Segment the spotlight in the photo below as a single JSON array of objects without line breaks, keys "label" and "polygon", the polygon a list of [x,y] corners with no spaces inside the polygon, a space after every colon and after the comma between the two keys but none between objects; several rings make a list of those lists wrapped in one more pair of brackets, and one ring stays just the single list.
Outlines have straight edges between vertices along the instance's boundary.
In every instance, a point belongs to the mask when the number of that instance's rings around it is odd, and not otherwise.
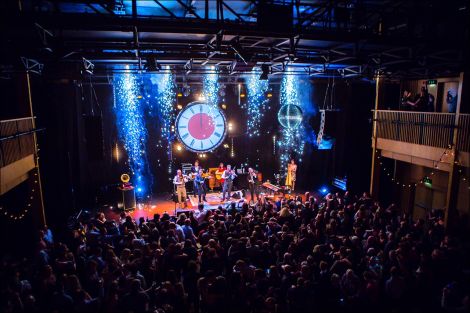
[{"label": "spotlight", "polygon": [[176,145],[176,150],[178,151],[182,151],[182,146],[179,144]]},{"label": "spotlight", "polygon": [[233,131],[234,127],[233,123],[229,122],[228,125],[228,131],[231,132]]},{"label": "spotlight", "polygon": [[83,70],[87,73],[91,75],[93,74],[93,71],[95,66],[92,62],[88,60],[83,57],[82,59],[83,61]]},{"label": "spotlight", "polygon": [[177,107],[178,110],[182,110],[183,106],[180,104],[178,104]]},{"label": "spotlight", "polygon": [[322,186],[319,190],[319,192],[323,195],[325,195],[329,193],[329,190],[327,186]]},{"label": "spotlight", "polygon": [[226,143],[222,146],[227,149],[229,148],[229,144]]},{"label": "spotlight", "polygon": [[161,66],[157,61],[155,57],[148,57],[146,60],[145,68],[147,71],[148,72],[157,72],[161,70]]},{"label": "spotlight", "polygon": [[221,105],[222,109],[227,109],[227,105],[224,103]]},{"label": "spotlight", "polygon": [[201,101],[205,101],[205,97],[204,94],[201,93],[198,97],[198,100]]},{"label": "spotlight", "polygon": [[261,67],[262,72],[259,78],[259,80],[268,80],[268,75],[270,71],[270,66],[267,64],[262,64]]}]

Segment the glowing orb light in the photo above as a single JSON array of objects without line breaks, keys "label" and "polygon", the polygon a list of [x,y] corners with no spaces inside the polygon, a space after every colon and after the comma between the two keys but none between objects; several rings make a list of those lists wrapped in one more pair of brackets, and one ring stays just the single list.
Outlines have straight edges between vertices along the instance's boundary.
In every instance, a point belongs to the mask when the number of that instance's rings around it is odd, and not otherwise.
[{"label": "glowing orb light", "polygon": [[301,124],[302,120],[302,111],[299,106],[291,104],[286,104],[279,109],[278,114],[278,120],[281,125],[285,128],[292,129],[296,129]]}]

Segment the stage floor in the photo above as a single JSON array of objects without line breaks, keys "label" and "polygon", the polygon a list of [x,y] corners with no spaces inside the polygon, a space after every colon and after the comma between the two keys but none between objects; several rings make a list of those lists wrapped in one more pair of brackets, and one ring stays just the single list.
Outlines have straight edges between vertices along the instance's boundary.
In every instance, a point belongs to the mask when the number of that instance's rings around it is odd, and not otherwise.
[{"label": "stage floor", "polygon": [[[170,194],[166,193],[167,194],[161,194],[154,196],[151,200],[144,203],[138,203],[136,210],[128,211],[128,213],[136,220],[142,217],[146,219],[152,219],[155,214],[161,214],[167,213],[170,215],[176,215],[181,212],[185,212],[197,210],[198,202],[197,196],[189,195],[188,208],[182,209],[178,209]],[[231,199],[231,201],[221,202],[222,194],[219,192],[215,192],[206,194],[205,209],[215,209],[220,205],[225,207],[229,206],[232,201],[238,203],[241,201],[250,201],[252,197],[248,194],[243,199]],[[107,219],[111,219],[118,220],[120,212],[109,209],[104,212]],[[303,193],[290,194],[293,196]]]}]

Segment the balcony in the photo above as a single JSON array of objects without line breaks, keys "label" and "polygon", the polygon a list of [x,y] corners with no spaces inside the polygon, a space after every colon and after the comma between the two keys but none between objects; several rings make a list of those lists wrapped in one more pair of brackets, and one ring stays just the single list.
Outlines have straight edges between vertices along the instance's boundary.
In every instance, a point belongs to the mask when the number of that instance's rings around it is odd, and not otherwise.
[{"label": "balcony", "polygon": [[[455,151],[457,154],[457,161],[463,166],[469,167],[470,139],[469,132],[470,120],[470,114],[436,113],[378,110],[375,117],[376,127],[376,139],[373,143],[383,156],[402,161],[428,167],[434,167],[439,163],[439,167],[445,171],[449,171],[451,159],[442,156],[447,149],[450,153],[451,147],[455,146]],[[457,136],[454,141],[454,130],[457,130],[456,134]]]},{"label": "balcony", "polygon": [[35,133],[33,118],[23,118],[19,119],[5,120],[0,121],[0,196],[27,179],[29,171],[35,167],[34,153],[35,151],[34,131]]}]

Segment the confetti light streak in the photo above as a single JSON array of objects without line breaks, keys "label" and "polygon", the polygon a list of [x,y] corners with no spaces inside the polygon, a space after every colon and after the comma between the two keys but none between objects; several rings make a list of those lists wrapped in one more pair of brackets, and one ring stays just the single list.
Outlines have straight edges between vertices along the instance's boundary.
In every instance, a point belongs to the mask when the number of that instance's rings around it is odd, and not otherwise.
[{"label": "confetti light streak", "polygon": [[146,103],[137,97],[140,91],[138,81],[135,75],[130,73],[114,75],[114,108],[119,136],[127,153],[129,165],[134,186],[138,197],[143,197],[149,193],[153,179],[149,169],[146,153],[147,131],[144,119],[144,115]]},{"label": "confetti light streak", "polygon": [[253,69],[253,73],[245,79],[246,82],[248,99],[247,100],[247,130],[249,137],[258,137],[260,134],[260,128],[261,120],[264,115],[268,106],[268,100],[265,95],[269,87],[269,82],[266,80],[259,80],[259,76],[261,72],[261,69]]},{"label": "confetti light streak", "polygon": [[[283,174],[287,169],[287,164],[291,158],[295,158],[300,164],[302,161],[302,156],[305,149],[306,143],[314,144],[314,131],[308,123],[310,117],[317,113],[311,101],[311,91],[312,87],[310,81],[303,81],[296,75],[290,75],[288,74],[283,77],[281,84],[280,97],[280,106],[289,105],[298,105],[301,109],[304,116],[301,124],[296,129],[282,128],[280,137],[277,141],[280,158],[280,170]],[[290,71],[289,67],[286,71]]]}]

